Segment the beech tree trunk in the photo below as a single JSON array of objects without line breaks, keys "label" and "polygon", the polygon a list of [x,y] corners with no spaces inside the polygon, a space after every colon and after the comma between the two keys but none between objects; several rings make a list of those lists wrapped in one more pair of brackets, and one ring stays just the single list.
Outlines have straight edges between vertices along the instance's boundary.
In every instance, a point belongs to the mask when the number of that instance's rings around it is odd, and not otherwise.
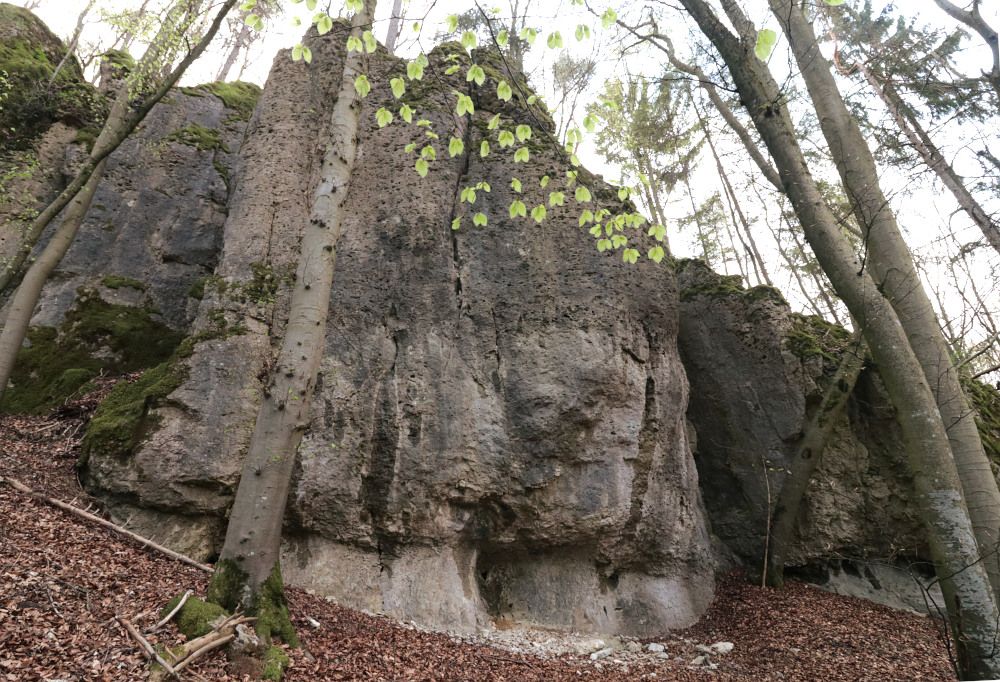
[{"label": "beech tree trunk", "polygon": [[216,81],[221,82],[225,82],[241,51],[250,41],[251,35],[249,26],[243,23],[238,34],[234,37],[232,47],[228,53],[225,61],[216,76]]},{"label": "beech tree trunk", "polygon": [[953,362],[949,346],[888,201],[881,189],[874,159],[856,121],[849,112],[826,60],[822,56],[811,24],[798,6],[790,0],[768,0],[772,11],[785,32],[818,116],[822,130],[868,247],[870,269],[881,291],[887,296],[907,333],[910,345],[920,362],[924,376],[935,393],[938,407],[947,431],[982,558],[996,595],[1000,595],[1000,557],[997,552],[1000,541],[1000,491],[984,450],[972,410],[961,386],[959,374]]},{"label": "beech tree trunk", "polygon": [[83,28],[86,17],[94,6],[97,0],[90,0],[78,16],[76,25],[70,41],[66,48],[66,52],[53,71],[49,81],[50,86],[54,83],[57,76],[68,60],[72,59],[76,51]]},{"label": "beech tree trunk", "polygon": [[402,23],[402,0],[394,0],[390,20],[387,31],[386,48],[390,54],[395,54],[396,43],[401,33]]},{"label": "beech tree trunk", "polygon": [[[257,631],[268,642],[276,635],[293,646],[297,641],[285,607],[279,561],[282,527],[297,450],[308,423],[317,374],[325,345],[326,327],[336,256],[356,154],[361,104],[354,87],[355,78],[362,73],[362,56],[354,51],[346,53],[338,94],[331,114],[329,134],[319,181],[313,195],[309,221],[303,233],[296,279],[290,302],[289,319],[258,415],[233,505],[222,552],[208,592],[209,599],[231,610],[240,607],[247,613],[258,616]],[[364,9],[353,16],[351,32],[357,37],[371,24],[377,0],[365,0]]]},{"label": "beech tree trunk", "polygon": [[[999,614],[986,571],[979,559],[979,552],[952,454],[945,425],[926,377],[895,311],[840,230],[837,219],[824,200],[806,162],[779,87],[763,62],[754,55],[756,32],[745,21],[733,20],[743,38],[733,35],[703,0],[680,1],[719,51],[750,114],[779,171],[781,182],[795,209],[807,240],[827,275],[861,328],[897,412],[921,515],[927,530],[930,549],[945,597],[962,675],[971,678],[1000,678],[1000,651],[995,647]],[[731,0],[724,0],[727,11],[737,8]]]},{"label": "beech tree trunk", "polygon": [[989,81],[1000,99],[1000,37],[995,29],[988,24],[982,16],[979,10],[979,0],[973,2],[972,9],[967,11],[947,0],[934,0],[939,7],[952,17],[978,33],[990,49],[992,53],[992,64],[989,71],[983,71],[984,77]]},{"label": "beech tree trunk", "polygon": [[[107,157],[131,134],[156,103],[162,99],[185,71],[202,53],[218,31],[226,15],[239,0],[225,0],[218,10],[212,24],[198,43],[180,62],[139,104],[133,107],[130,78],[121,86],[102,129],[89,156],[73,180],[33,221],[25,237],[25,242],[14,261],[22,264],[44,230],[86,187],[91,187],[67,213],[66,218],[53,239],[27,271],[14,297],[15,302],[7,316],[0,338],[0,399],[6,390],[10,376],[44,283],[72,243],[102,175]],[[157,64],[170,49],[179,30],[187,30],[195,20],[200,0],[183,0],[172,8],[173,20],[169,18],[135,69],[141,74],[162,68]],[[12,281],[17,272],[12,262],[0,275],[0,291]]]}]

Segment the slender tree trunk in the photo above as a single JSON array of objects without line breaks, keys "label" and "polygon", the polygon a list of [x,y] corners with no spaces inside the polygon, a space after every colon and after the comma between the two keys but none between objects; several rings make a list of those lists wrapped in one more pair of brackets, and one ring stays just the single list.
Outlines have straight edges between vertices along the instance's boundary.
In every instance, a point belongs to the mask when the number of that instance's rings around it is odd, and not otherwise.
[{"label": "slender tree trunk", "polygon": [[[724,59],[744,102],[779,171],[782,183],[795,209],[807,239],[826,273],[861,328],[897,413],[914,482],[917,503],[928,533],[930,550],[944,592],[962,675],[970,677],[1000,678],[1000,657],[995,646],[999,614],[988,577],[982,564],[943,421],[926,377],[895,311],[857,257],[813,179],[795,135],[795,129],[778,87],[765,64],[753,55],[757,32],[733,21],[741,29],[742,39],[733,36],[704,0],[680,0]],[[723,0],[728,12],[734,0]]]},{"label": "slender tree trunk", "polygon": [[[664,226],[668,224],[659,190],[659,182],[653,177],[653,167],[650,160],[641,155],[637,155],[637,161],[642,173],[647,177],[648,184],[644,185],[644,190],[647,195],[647,201],[650,210],[656,223]],[[666,235],[662,244],[668,255],[672,253],[669,235]]]},{"label": "slender tree trunk", "polygon": [[[222,21],[238,0],[225,0],[218,10],[213,22],[202,38],[165,79],[160,82],[137,106],[133,107],[129,90],[131,80],[122,84],[91,153],[74,179],[33,221],[26,236],[25,245],[0,275],[0,292],[11,282],[45,228],[94,178],[99,182],[107,158],[135,129],[156,103],[161,100],[189,66],[198,58],[217,33]],[[20,299],[21,318],[13,319],[9,313],[0,337],[0,399],[5,392],[17,353],[23,344],[27,323],[24,314],[29,321],[42,287],[32,285],[21,295],[20,288],[14,297]],[[168,20],[136,68],[142,74],[146,68],[153,68],[169,51],[178,30],[186,30],[197,13],[193,9],[199,0],[178,3],[171,12],[176,12],[173,20]],[[42,284],[62,257],[68,245],[54,239],[27,271],[23,281],[36,283],[40,276]],[[68,220],[59,229],[72,242],[79,226],[80,220]]]},{"label": "slender tree trunk", "polygon": [[[361,55],[348,51],[330,121],[330,138],[326,147],[319,183],[312,198],[310,219],[303,232],[297,275],[290,303],[289,318],[274,367],[257,418],[231,513],[223,549],[207,596],[230,610],[241,606],[247,613],[259,615],[258,631],[267,641],[275,634],[290,644],[296,641],[284,602],[279,561],[281,533],[297,448],[308,425],[318,369],[325,346],[326,328],[336,255],[357,148],[361,105],[354,88],[355,79],[362,71]],[[365,0],[364,10],[353,15],[351,32],[358,37],[371,23],[377,0]]]},{"label": "slender tree trunk", "polygon": [[248,44],[251,37],[250,27],[243,23],[225,60],[217,75],[215,80],[219,82],[225,82],[231,69],[237,60],[242,49]]},{"label": "slender tree trunk", "polygon": [[844,353],[837,371],[814,414],[808,421],[780,492],[772,517],[770,533],[770,552],[765,559],[765,577],[768,586],[781,587],[784,579],[783,571],[789,547],[795,539],[795,531],[802,501],[814,472],[852,393],[863,368],[865,351],[860,330],[856,330]]},{"label": "slender tree trunk", "polygon": [[76,25],[70,41],[66,48],[65,54],[55,68],[49,80],[49,85],[55,82],[57,76],[68,60],[72,59],[75,53],[83,28],[86,17],[96,2],[96,0],[90,0],[78,16]]},{"label": "slender tree trunk", "polygon": [[702,257],[707,265],[712,266],[708,239],[704,229],[703,224],[693,193],[689,177],[685,176],[684,180],[686,191],[692,210],[692,215],[697,232],[699,242],[702,248]]},{"label": "slender tree trunk", "polygon": [[920,361],[924,375],[935,393],[940,413],[946,427],[982,558],[989,573],[995,594],[1000,595],[1000,556],[997,551],[1000,540],[1000,493],[975,422],[975,412],[971,410],[933,307],[926,293],[888,201],[880,187],[878,171],[867,143],[843,100],[827,61],[822,56],[812,26],[797,5],[790,0],[768,0],[772,11],[785,32],[819,118],[820,125],[868,245],[869,265],[877,283],[891,302],[907,332],[910,344]]},{"label": "slender tree trunk", "polygon": [[388,27],[385,46],[390,54],[395,54],[396,43],[401,33],[402,27],[402,0],[394,0],[390,20]]},{"label": "slender tree trunk", "polygon": [[962,179],[944,157],[916,118],[905,104],[899,94],[888,79],[876,76],[865,64],[858,64],[857,67],[875,92],[882,99],[897,125],[928,167],[933,170],[944,185],[952,194],[959,205],[980,229],[988,242],[1000,255],[1000,227],[978,202],[965,185]]},{"label": "slender tree trunk", "polygon": [[991,27],[982,16],[979,10],[979,0],[974,0],[971,10],[967,11],[947,0],[934,0],[939,7],[953,18],[969,27],[980,35],[992,52],[992,61],[991,70],[983,72],[985,78],[989,81],[1000,98],[1000,39],[996,30]]},{"label": "slender tree trunk", "polygon": [[[124,51],[128,52],[136,37],[136,32],[133,30],[127,30],[122,37],[122,45],[120,49]],[[135,20],[140,21],[145,15],[150,0],[144,0],[135,14]]]}]

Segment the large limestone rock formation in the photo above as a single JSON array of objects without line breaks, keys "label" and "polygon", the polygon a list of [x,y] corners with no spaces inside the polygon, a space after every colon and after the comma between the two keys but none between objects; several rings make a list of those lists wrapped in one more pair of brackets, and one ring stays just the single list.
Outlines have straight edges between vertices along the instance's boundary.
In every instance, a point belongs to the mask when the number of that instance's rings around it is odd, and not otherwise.
[{"label": "large limestone rock formation", "polygon": [[[498,154],[481,160],[478,152],[488,119],[495,113],[540,127],[542,114],[480,98],[471,129],[455,120],[453,90],[467,90],[464,77],[443,75],[451,59],[467,59],[461,51],[446,45],[433,53],[428,76],[404,97],[443,136],[464,135],[466,152],[450,160],[441,152],[426,180],[417,175],[403,146],[424,136],[422,128],[374,125],[373,111],[392,102],[387,79],[403,71],[402,63],[381,52],[372,58],[372,81],[380,85],[364,102],[358,164],[350,187],[350,217],[341,241],[320,381],[288,512],[284,576],[353,605],[464,631],[499,615],[555,626],[605,632],[653,633],[694,622],[711,597],[713,581],[708,535],[685,430],[687,384],[676,348],[677,298],[672,271],[647,263],[632,267],[596,251],[570,208],[553,208],[545,225],[507,218],[512,174],[521,177],[529,207],[546,200],[538,181],[544,173],[560,184],[570,165],[558,145],[535,136],[530,167],[516,166]],[[205,557],[215,552],[251,432],[275,332],[281,331],[287,292],[342,65],[340,30],[314,42],[312,67],[279,56],[244,143],[218,267],[195,322],[196,346],[173,370],[186,378],[135,427],[144,437],[123,451],[91,437],[85,480],[143,531]],[[489,228],[472,228],[468,205],[458,202],[461,187],[487,181],[493,191],[480,193],[476,208],[490,215]],[[582,171],[602,205],[617,201],[608,187]],[[461,230],[450,229],[455,217],[465,220]]]}]

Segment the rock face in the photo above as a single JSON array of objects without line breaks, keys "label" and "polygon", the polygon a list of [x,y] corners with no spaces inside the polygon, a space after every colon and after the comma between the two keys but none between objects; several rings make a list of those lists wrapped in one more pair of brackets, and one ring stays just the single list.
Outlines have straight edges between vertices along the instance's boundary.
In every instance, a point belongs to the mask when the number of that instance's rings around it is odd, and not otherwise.
[{"label": "rock face", "polygon": [[[821,320],[793,314],[778,292],[765,288],[747,290],[695,262],[682,263],[678,275],[682,303],[679,345],[692,389],[688,416],[697,431],[697,462],[702,489],[714,533],[749,566],[761,566],[769,517],[805,424],[837,366],[847,333]],[[918,558],[926,555],[922,528],[914,505],[901,438],[891,406],[873,369],[865,368],[815,474],[801,509],[797,542],[788,557],[792,565],[804,565],[833,557],[893,563],[898,558]]]},{"label": "rock face", "polygon": [[[443,75],[451,59],[468,59],[445,45],[430,56],[434,85],[413,82],[405,98],[443,137],[464,137],[466,151],[449,160],[441,150],[428,178],[421,180],[403,146],[424,138],[423,129],[399,125],[378,129],[373,120],[376,108],[394,105],[388,88],[375,90],[363,103],[363,130],[339,255],[320,382],[288,513],[284,577],[353,605],[462,631],[498,616],[581,630],[646,634],[694,622],[714,591],[709,540],[685,429],[687,384],[676,348],[677,300],[672,272],[649,263],[629,267],[609,254],[601,255],[576,225],[577,209],[553,207],[545,224],[508,219],[510,178],[520,175],[528,207],[544,202],[572,166],[556,144],[537,139],[545,122],[514,106],[479,99],[475,123],[466,130],[455,122],[453,89],[466,91],[464,77]],[[166,521],[188,515],[185,533],[167,539],[204,557],[214,551],[252,429],[273,333],[279,331],[299,234],[305,224],[328,115],[342,66],[342,33],[314,41],[312,67],[279,56],[241,151],[242,174],[229,206],[222,256],[194,328],[203,338],[181,365],[188,378],[149,415],[155,427],[133,453],[113,453],[93,445],[85,477],[91,488],[118,502],[123,515],[140,506],[154,537]],[[492,114],[537,126],[530,167],[516,166],[500,154],[481,159],[480,144]],[[485,181],[474,209],[490,216],[489,228],[472,228],[470,206],[458,202],[461,188]],[[381,52],[372,61],[373,83],[386,84],[404,65]],[[581,171],[602,206],[616,200],[608,187]],[[538,188],[543,173],[554,178],[548,190]]]}]

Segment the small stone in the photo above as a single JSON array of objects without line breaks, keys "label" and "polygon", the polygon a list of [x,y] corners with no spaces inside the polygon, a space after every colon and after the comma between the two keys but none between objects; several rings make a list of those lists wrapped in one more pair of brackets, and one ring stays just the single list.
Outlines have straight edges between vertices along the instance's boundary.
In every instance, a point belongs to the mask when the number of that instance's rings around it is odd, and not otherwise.
[{"label": "small stone", "polygon": [[626,650],[632,653],[637,653],[641,652],[642,648],[641,644],[636,641],[628,641],[625,646]]},{"label": "small stone", "polygon": [[647,645],[647,650],[651,653],[663,653],[665,650],[665,645],[658,643],[651,643]]},{"label": "small stone", "polygon": [[699,667],[705,664],[708,660],[706,656],[702,655],[695,658],[690,662],[690,666],[697,666]]},{"label": "small stone", "polygon": [[709,647],[710,653],[718,655],[726,655],[732,652],[735,646],[732,642],[721,641],[713,644]]},{"label": "small stone", "polygon": [[595,652],[590,655],[590,659],[596,661],[605,658],[609,656],[613,653],[613,649],[609,647]]},{"label": "small stone", "polygon": [[698,644],[695,648],[700,653],[708,655],[714,653],[711,647],[702,644]]}]

